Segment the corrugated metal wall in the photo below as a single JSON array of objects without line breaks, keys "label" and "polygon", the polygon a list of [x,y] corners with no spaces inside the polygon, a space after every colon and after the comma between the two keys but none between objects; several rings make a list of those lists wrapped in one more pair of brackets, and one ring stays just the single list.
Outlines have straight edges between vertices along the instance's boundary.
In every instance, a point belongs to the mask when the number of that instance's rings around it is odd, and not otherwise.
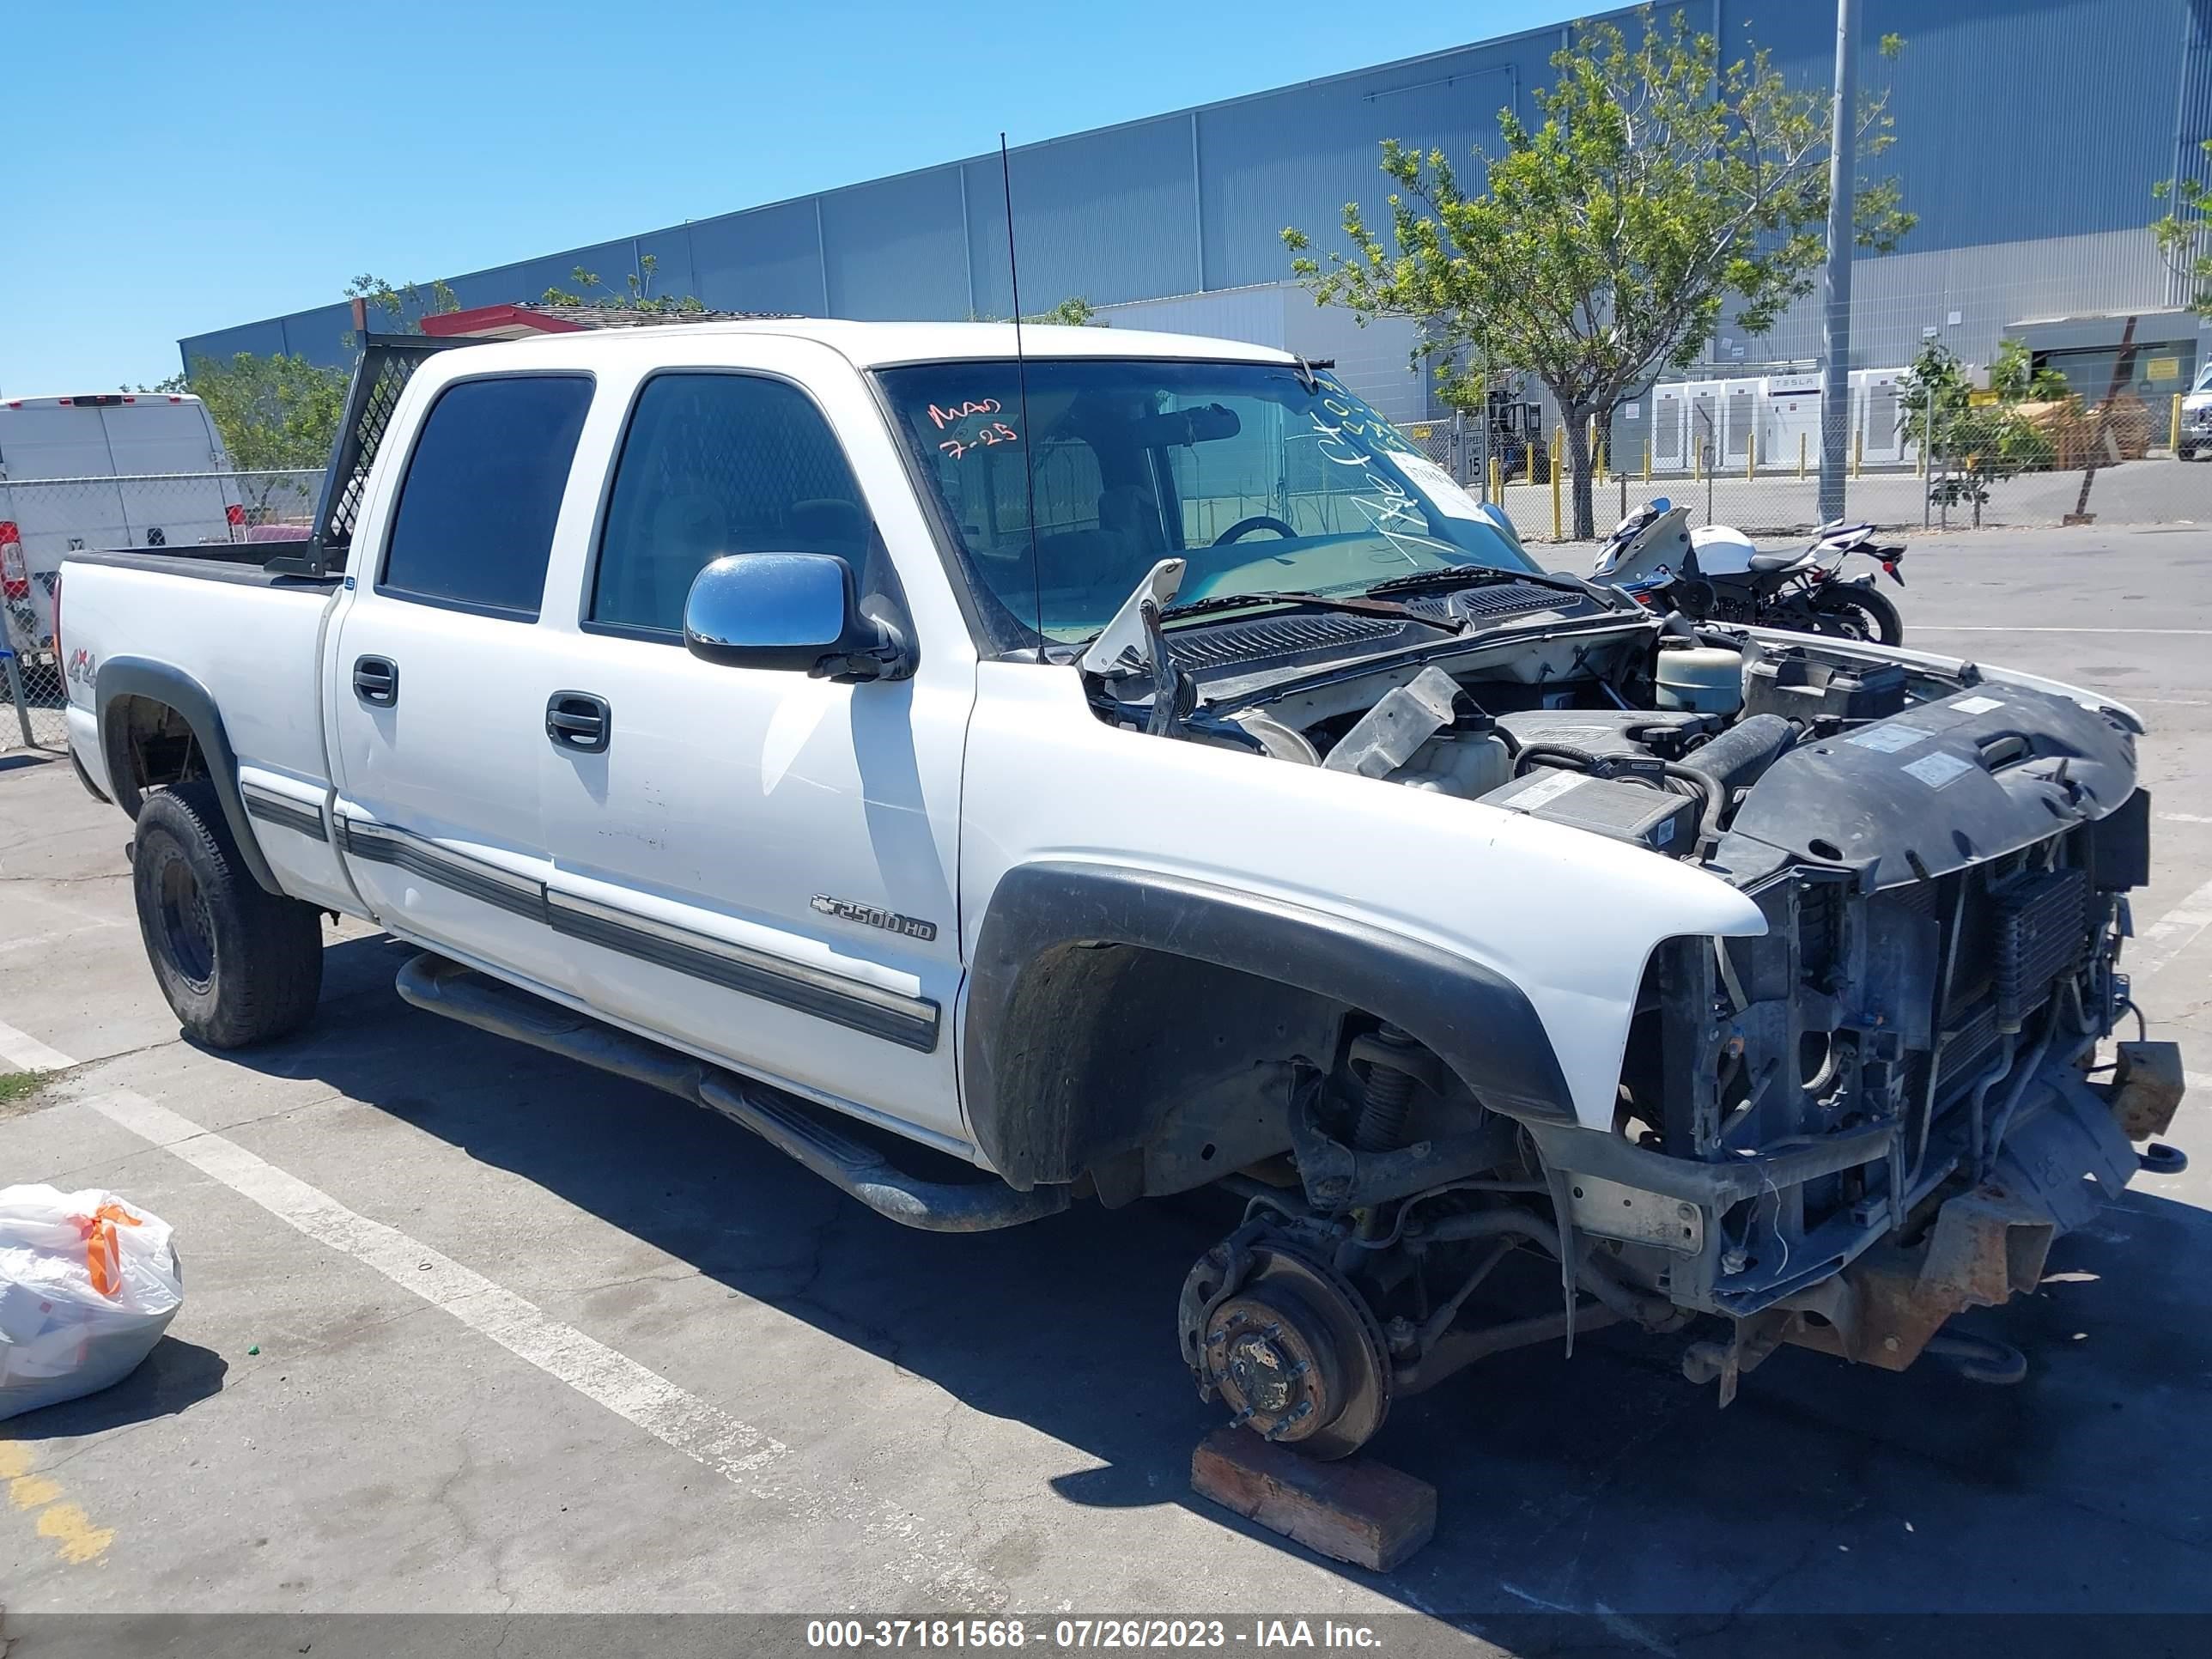
[{"label": "corrugated metal wall", "polygon": [[[1985,351],[1990,331],[2026,316],[2161,302],[2172,295],[2144,233],[2153,181],[2211,166],[2195,147],[2212,132],[2212,0],[1866,0],[1864,82],[1892,82],[1899,142],[1879,167],[1899,178],[1919,222],[1899,255],[1860,265],[1853,356],[1860,362],[1900,362],[1935,326],[1966,356]],[[1295,294],[1269,301],[1224,294],[1287,280],[1280,230],[1296,223],[1328,246],[1346,200],[1382,221],[1388,185],[1375,164],[1382,137],[1443,150],[1476,183],[1475,149],[1494,140],[1499,109],[1534,117],[1532,96],[1571,29],[1553,27],[1014,150],[1011,165],[1025,309],[1040,310],[1075,294],[1109,307],[1200,294],[1224,305],[1139,306],[1150,323],[1170,315],[1233,319],[1208,328],[1334,356],[1392,413],[1425,413],[1426,390],[1402,362],[1411,336],[1387,326],[1362,333]],[[657,256],[659,292],[694,294],[711,306],[868,318],[1004,316],[1012,311],[1002,178],[992,155],[450,278],[465,306],[533,299],[584,265],[617,289],[644,252]],[[1832,59],[1832,8],[1823,0],[1682,0],[1680,10],[1735,54],[1753,37],[1794,82],[1825,85]],[[185,356],[283,349],[340,362],[347,309],[328,305],[180,341]],[[1818,353],[1817,314],[1807,305],[1765,340],[1715,346],[1716,362],[1786,361]],[[1907,38],[1902,58],[1883,62],[1875,44],[1889,31]],[[1607,14],[1633,34],[1633,11]]]}]

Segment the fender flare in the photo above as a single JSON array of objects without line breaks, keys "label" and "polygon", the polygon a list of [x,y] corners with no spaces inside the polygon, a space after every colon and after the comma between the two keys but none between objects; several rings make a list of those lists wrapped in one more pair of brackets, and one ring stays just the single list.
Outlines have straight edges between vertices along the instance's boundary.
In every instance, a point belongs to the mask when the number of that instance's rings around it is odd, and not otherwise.
[{"label": "fender flare", "polygon": [[100,664],[95,687],[97,728],[116,804],[135,820],[143,799],[129,762],[127,723],[117,705],[125,698],[143,698],[173,708],[189,727],[199,749],[239,853],[257,883],[272,895],[285,896],[259,847],[240,787],[237,761],[213,697],[199,682],[173,665],[141,658],[118,656]]},{"label": "fender flare", "polygon": [[1023,1073],[1030,1065],[1030,1036],[1020,1028],[1022,986],[1041,961],[1071,945],[1124,944],[1238,970],[1381,1015],[1432,1049],[1485,1105],[1511,1116],[1573,1123],[1575,1110],[1558,1057],[1533,1006],[1519,987],[1482,963],[1367,923],[1180,875],[1073,861],[1042,861],[1010,869],[991,896],[976,938],[962,1033],[962,1078],[971,1134],[993,1166],[1013,1185],[1073,1179],[1075,1173],[1049,1161],[1056,1135],[1074,1141],[1081,1125],[1035,1125]]}]

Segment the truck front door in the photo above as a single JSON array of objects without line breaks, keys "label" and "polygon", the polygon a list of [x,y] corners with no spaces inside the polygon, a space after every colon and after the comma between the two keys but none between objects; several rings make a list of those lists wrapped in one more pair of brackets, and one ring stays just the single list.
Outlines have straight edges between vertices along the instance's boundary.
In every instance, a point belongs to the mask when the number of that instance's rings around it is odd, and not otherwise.
[{"label": "truck front door", "polygon": [[920,668],[908,681],[844,686],[793,672],[720,666],[691,656],[682,643],[683,606],[694,574],[711,558],[774,550],[836,553],[853,563],[863,594],[905,608],[890,549],[935,563],[935,552],[879,415],[851,368],[818,344],[764,337],[746,342],[749,369],[668,367],[641,375],[631,399],[596,531],[576,551],[575,614],[546,621],[536,694],[574,710],[580,729],[539,747],[552,927],[570,941],[570,983],[595,1010],[821,1100],[902,1120],[954,1151],[965,1146],[953,1064],[953,1010],[961,977],[955,882],[961,756],[974,690],[974,649],[941,587],[914,597]]}]

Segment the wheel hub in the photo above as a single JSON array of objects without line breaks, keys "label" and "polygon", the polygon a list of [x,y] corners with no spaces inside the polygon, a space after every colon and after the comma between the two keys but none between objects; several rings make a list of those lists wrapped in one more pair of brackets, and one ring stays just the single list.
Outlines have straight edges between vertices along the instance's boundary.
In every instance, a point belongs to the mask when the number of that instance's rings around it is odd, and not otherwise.
[{"label": "wheel hub", "polygon": [[179,856],[165,863],[161,871],[158,889],[161,924],[160,945],[172,968],[197,990],[205,990],[213,973],[215,930],[206,896],[185,860]]},{"label": "wheel hub", "polygon": [[1372,1436],[1388,1412],[1390,1370],[1379,1327],[1354,1288],[1329,1267],[1289,1248],[1272,1243],[1251,1247],[1249,1269],[1240,1284],[1214,1301],[1203,1315],[1195,1363],[1203,1393],[1218,1395],[1233,1413],[1232,1422],[1322,1458],[1345,1457]]}]

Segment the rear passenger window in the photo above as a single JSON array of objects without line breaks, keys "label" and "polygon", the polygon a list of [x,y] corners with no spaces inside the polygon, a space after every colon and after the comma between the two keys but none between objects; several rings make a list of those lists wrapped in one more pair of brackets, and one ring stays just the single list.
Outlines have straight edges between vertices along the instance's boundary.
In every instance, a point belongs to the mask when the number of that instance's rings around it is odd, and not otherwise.
[{"label": "rear passenger window", "polygon": [[463,381],[441,392],[427,416],[401,486],[379,590],[397,597],[480,611],[520,620],[535,620],[538,613],[555,525],[593,383],[585,376],[537,376]]},{"label": "rear passenger window", "polygon": [[693,578],[706,563],[729,553],[804,551],[838,554],[862,567],[871,542],[871,522],[843,453],[822,415],[805,394],[784,382],[750,375],[702,373],[659,374],[647,382],[639,397],[617,467],[593,586],[589,621],[608,626],[680,635],[684,603]]}]

